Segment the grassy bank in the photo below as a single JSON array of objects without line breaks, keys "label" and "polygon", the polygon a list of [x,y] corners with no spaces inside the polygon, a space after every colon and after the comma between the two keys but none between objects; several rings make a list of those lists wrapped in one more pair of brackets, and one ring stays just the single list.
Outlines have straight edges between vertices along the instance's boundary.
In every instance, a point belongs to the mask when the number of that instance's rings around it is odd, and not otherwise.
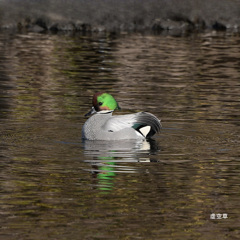
[{"label": "grassy bank", "polygon": [[240,31],[240,0],[172,0],[112,0],[0,0],[0,27],[3,29],[15,28],[33,31],[124,31],[132,31],[153,30],[157,31],[166,30],[170,31],[176,29],[183,31],[190,31],[207,29]]}]

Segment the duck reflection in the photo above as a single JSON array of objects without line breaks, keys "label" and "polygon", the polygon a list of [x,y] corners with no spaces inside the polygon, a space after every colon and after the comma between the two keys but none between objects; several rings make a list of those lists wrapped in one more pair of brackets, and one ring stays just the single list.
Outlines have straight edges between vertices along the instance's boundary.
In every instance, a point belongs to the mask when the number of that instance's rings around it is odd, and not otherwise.
[{"label": "duck reflection", "polygon": [[84,152],[88,160],[84,160],[91,165],[91,169],[85,169],[90,172],[91,172],[94,179],[97,179],[96,187],[104,193],[111,190],[114,186],[114,179],[116,174],[125,173],[138,173],[142,171],[140,168],[126,163],[147,162],[151,162],[156,161],[153,157],[157,151],[161,151],[156,141],[151,139],[152,140],[138,141],[133,140],[123,141],[90,141],[86,140],[83,142],[84,146]]}]

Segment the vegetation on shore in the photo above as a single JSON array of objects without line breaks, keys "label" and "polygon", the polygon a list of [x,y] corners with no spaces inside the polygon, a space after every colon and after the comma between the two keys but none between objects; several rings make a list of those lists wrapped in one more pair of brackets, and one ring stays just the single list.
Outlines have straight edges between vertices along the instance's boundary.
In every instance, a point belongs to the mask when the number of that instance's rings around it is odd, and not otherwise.
[{"label": "vegetation on shore", "polygon": [[238,0],[176,0],[149,0],[147,1],[141,0],[50,0],[0,0],[0,29],[15,29],[40,32],[45,31],[109,31],[113,32],[126,31],[140,31],[149,30],[160,31],[164,30],[171,31],[176,30],[185,32],[200,31],[207,29],[238,31],[240,30],[240,1]]}]

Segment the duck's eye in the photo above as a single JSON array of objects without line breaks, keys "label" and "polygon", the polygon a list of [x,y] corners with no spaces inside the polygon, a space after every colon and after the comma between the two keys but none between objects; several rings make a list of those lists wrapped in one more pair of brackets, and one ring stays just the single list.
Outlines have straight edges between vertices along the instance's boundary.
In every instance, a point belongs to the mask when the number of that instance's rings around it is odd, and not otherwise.
[{"label": "duck's eye", "polygon": [[101,102],[99,102],[99,106],[100,106],[104,103]]}]

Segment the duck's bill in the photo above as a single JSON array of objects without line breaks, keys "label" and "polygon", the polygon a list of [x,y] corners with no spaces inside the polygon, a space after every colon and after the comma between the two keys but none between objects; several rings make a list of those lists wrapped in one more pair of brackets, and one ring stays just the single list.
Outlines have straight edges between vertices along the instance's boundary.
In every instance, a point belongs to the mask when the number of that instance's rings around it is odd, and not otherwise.
[{"label": "duck's bill", "polygon": [[94,107],[92,107],[90,111],[86,114],[84,115],[85,117],[93,114],[97,112],[96,111]]}]

